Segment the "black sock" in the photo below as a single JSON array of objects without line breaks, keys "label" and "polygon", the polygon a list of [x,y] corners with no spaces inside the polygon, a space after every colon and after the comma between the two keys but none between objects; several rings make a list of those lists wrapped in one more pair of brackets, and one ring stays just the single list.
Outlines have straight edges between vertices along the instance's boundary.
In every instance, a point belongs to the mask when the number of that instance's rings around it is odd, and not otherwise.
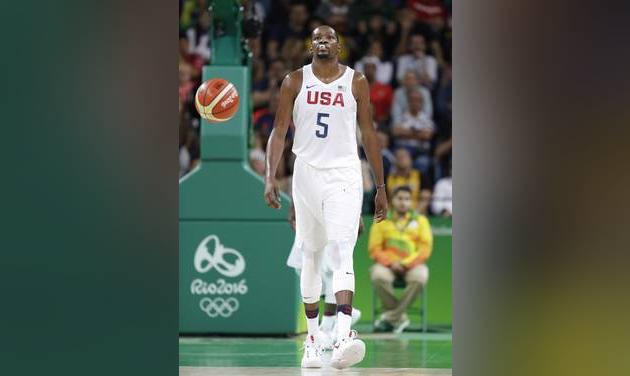
[{"label": "black sock", "polygon": [[313,310],[305,310],[306,317],[310,319],[317,318],[319,314],[319,308],[317,308]]},{"label": "black sock", "polygon": [[337,306],[337,312],[341,312],[347,315],[351,316],[352,314],[352,305],[348,304],[340,304],[338,305]]}]

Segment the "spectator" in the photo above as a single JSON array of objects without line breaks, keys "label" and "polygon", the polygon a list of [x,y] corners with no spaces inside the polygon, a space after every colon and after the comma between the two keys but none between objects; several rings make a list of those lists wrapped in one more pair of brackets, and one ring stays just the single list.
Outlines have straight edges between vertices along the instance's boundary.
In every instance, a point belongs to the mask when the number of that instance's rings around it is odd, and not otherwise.
[{"label": "spectator", "polygon": [[406,53],[409,47],[409,43],[410,37],[416,31],[417,27],[416,18],[414,13],[411,9],[407,8],[403,8],[398,11],[396,19],[398,28],[397,27],[395,39],[397,41],[395,51],[394,49],[394,53],[397,57]]},{"label": "spectator", "polygon": [[355,39],[361,54],[362,55],[370,53],[366,49],[371,48],[373,43],[378,40],[383,42],[380,46],[383,52],[382,56],[377,56],[381,59],[392,57],[393,50],[396,45],[393,41],[394,41],[397,30],[397,24],[391,19],[386,19],[381,11],[375,11],[364,19],[358,22]]},{"label": "spectator", "polygon": [[190,106],[193,101],[193,96],[194,84],[192,80],[192,67],[188,64],[184,62],[180,62],[179,67],[179,102],[183,107]]},{"label": "spectator", "polygon": [[425,174],[428,173],[432,161],[431,152],[431,143],[435,130],[433,122],[422,113],[422,94],[417,90],[412,90],[408,95],[409,108],[395,125],[392,130],[393,135],[396,139],[395,144],[396,148],[403,147],[409,150],[414,160],[414,166]]},{"label": "spectator", "polygon": [[261,1],[255,0],[241,0],[241,5],[243,6],[245,19],[252,19],[262,24],[265,20],[266,14],[267,12],[265,7]]},{"label": "spectator", "polygon": [[388,134],[382,129],[377,129],[377,135],[379,139],[381,148],[381,154],[383,158],[383,170],[386,177],[389,174],[394,164],[396,159],[394,155],[389,148],[390,144]]},{"label": "spectator", "polygon": [[210,60],[209,31],[211,20],[210,15],[208,11],[203,11],[199,17],[198,23],[186,31],[187,38],[189,43],[189,53],[195,54],[203,59],[205,64]]},{"label": "spectator", "polygon": [[180,31],[184,31],[191,27],[193,27],[197,24],[201,13],[208,10],[208,4],[207,0],[183,0],[180,4]]},{"label": "spectator", "polygon": [[452,202],[452,184],[451,169],[449,168],[447,176],[444,177],[437,181],[434,190],[432,205],[432,211],[434,214],[443,216],[447,217],[451,217],[453,213]]},{"label": "spectator", "polygon": [[404,148],[400,148],[395,151],[395,164],[393,170],[388,176],[386,181],[388,193],[391,197],[396,189],[402,186],[406,186],[410,190],[412,207],[416,208],[420,200],[421,180],[421,176],[420,172],[412,167],[412,160],[411,155],[408,150]]},{"label": "spectator", "polygon": [[[362,211],[363,214],[373,213],[374,197],[375,193],[374,184],[370,170],[370,166],[362,149],[360,151],[363,182],[363,191],[364,195]],[[389,137],[383,129],[377,129],[377,135],[379,139],[381,148],[381,153],[383,161],[383,169],[385,176],[387,176],[395,162],[395,156],[389,149]]]},{"label": "spectator", "polygon": [[421,34],[419,33],[411,35],[409,46],[409,53],[401,56],[397,60],[397,70],[396,75],[398,82],[402,82],[403,77],[407,71],[412,71],[417,72],[420,84],[430,89],[432,88],[437,79],[437,61],[433,56],[427,55],[426,50],[427,49],[425,37]]},{"label": "spectator", "polygon": [[415,12],[417,20],[426,24],[430,25],[434,28],[438,28],[443,27],[446,17],[446,10],[443,3],[443,0],[407,0],[407,6]]},{"label": "spectator", "polygon": [[439,85],[437,88],[436,101],[436,115],[437,121],[441,124],[450,124],[452,121],[452,72],[450,66],[446,65],[442,72]]},{"label": "spectator", "polygon": [[354,1],[351,7],[350,13],[357,21],[357,28],[362,29],[361,23],[364,22],[367,30],[367,23],[372,15],[377,14],[388,20],[394,19],[394,9],[388,0],[364,0],[360,1]]},{"label": "spectator", "polygon": [[293,38],[302,40],[310,34],[307,25],[309,14],[306,4],[300,3],[294,3],[290,5],[288,22],[283,20],[279,23],[274,25],[270,25],[267,41],[266,52],[267,59],[271,60],[279,57],[286,39]]},{"label": "spectator", "polygon": [[321,19],[329,19],[330,17],[341,16],[347,16],[350,8],[348,0],[322,0],[315,12],[315,16]]},{"label": "spectator", "polygon": [[390,115],[390,111],[393,95],[393,91],[391,86],[387,84],[383,84],[377,81],[376,80],[376,73],[377,65],[381,62],[375,57],[371,57],[363,59],[364,64],[365,76],[370,86],[370,100],[374,109],[374,120],[380,125],[387,124]]},{"label": "spectator", "polygon": [[253,125],[254,131],[257,134],[264,140],[261,145],[263,150],[267,149],[266,148],[266,143],[272,131],[278,105],[279,101],[279,90],[275,89],[270,96],[269,107],[260,111],[262,112],[257,118]]},{"label": "spectator", "polygon": [[[414,212],[412,208],[411,190],[407,187],[403,186],[393,190],[391,201],[393,207],[386,220],[373,224],[370,230],[368,246],[369,255],[375,262],[370,271],[371,280],[378,295],[384,307],[385,311],[376,323],[374,332],[391,332],[400,333],[410,324],[405,311],[426,284],[429,276],[429,270],[425,263],[432,253],[433,239],[430,225],[427,218]],[[397,299],[393,289],[393,282],[398,279],[403,279],[406,283],[406,287],[401,298]]]},{"label": "spectator", "polygon": [[199,163],[200,153],[199,140],[196,132],[190,128],[185,128],[183,136],[180,134],[179,162],[180,168],[180,177],[181,177],[191,171]]},{"label": "spectator", "polygon": [[268,104],[273,91],[278,89],[284,77],[288,72],[287,67],[283,59],[278,58],[271,61],[267,75],[267,77],[261,76],[259,69],[264,70],[264,65],[261,69],[260,65],[253,67],[255,68],[256,80],[253,86],[253,96],[252,94],[254,108],[259,108]]},{"label": "spectator", "polygon": [[254,147],[250,150],[249,157],[250,166],[254,172],[261,176],[264,176],[265,168],[265,153],[263,145],[263,137],[259,133],[255,133],[254,140]]},{"label": "spectator", "polygon": [[188,38],[184,35],[180,35],[179,42],[179,63],[184,62],[190,65],[192,69],[191,71],[192,77],[196,83],[200,83],[201,73],[202,68],[204,64],[204,59],[198,55],[189,51],[191,51],[190,44]]},{"label": "spectator", "polygon": [[440,79],[440,84],[437,89],[436,102],[436,122],[439,124],[436,136],[435,161],[434,165],[435,171],[435,179],[437,180],[443,176],[442,172],[447,170],[451,160],[452,154],[452,89],[450,65],[446,64]]},{"label": "spectator", "polygon": [[434,165],[435,171],[435,179],[438,180],[443,177],[442,171],[447,171],[450,167],[452,160],[452,139],[449,135],[449,138],[443,141],[438,143],[435,152],[435,161]]},{"label": "spectator", "polygon": [[382,42],[379,40],[373,40],[366,56],[355,64],[355,70],[360,72],[365,73],[364,67],[367,61],[374,61],[376,65],[376,81],[382,84],[390,85],[393,77],[393,64],[389,61],[383,61],[384,56]]},{"label": "spectator", "polygon": [[404,76],[402,85],[395,90],[393,99],[391,115],[394,123],[399,123],[402,119],[402,115],[409,109],[408,98],[409,93],[415,90],[419,90],[422,95],[422,108],[421,113],[427,118],[431,119],[433,116],[433,106],[431,94],[429,90],[419,84],[416,73],[412,71],[407,71]]}]

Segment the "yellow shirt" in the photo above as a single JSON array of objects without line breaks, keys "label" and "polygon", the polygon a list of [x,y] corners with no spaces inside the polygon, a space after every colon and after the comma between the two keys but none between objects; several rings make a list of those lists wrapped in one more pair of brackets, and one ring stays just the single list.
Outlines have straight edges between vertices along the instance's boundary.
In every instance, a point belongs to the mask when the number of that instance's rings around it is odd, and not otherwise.
[{"label": "yellow shirt", "polygon": [[411,268],[426,261],[430,256],[432,252],[433,238],[429,220],[424,216],[411,211],[397,220],[393,219],[391,212],[386,220],[373,224],[370,230],[368,245],[369,256],[375,261],[386,266],[398,261],[407,268]]},{"label": "yellow shirt", "polygon": [[420,197],[421,181],[421,175],[419,171],[415,169],[412,169],[407,177],[397,175],[395,171],[387,177],[387,182],[388,195],[392,196],[391,195],[394,189],[399,186],[409,186],[412,192],[412,202],[413,208],[417,208],[419,201]]}]

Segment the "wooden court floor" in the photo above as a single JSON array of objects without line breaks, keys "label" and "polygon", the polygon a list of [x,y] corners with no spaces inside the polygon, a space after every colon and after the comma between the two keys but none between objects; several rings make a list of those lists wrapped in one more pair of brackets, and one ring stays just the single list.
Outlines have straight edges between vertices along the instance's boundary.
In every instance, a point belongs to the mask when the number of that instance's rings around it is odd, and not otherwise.
[{"label": "wooden court floor", "polygon": [[366,342],[366,358],[354,367],[341,371],[329,367],[330,352],[324,352],[325,367],[319,370],[304,370],[299,367],[302,353],[301,349],[304,335],[291,338],[243,337],[181,337],[179,341],[179,374],[183,376],[236,375],[333,375],[337,374],[350,375],[452,375],[452,342],[450,333],[404,333],[400,335],[360,333],[360,338]]}]

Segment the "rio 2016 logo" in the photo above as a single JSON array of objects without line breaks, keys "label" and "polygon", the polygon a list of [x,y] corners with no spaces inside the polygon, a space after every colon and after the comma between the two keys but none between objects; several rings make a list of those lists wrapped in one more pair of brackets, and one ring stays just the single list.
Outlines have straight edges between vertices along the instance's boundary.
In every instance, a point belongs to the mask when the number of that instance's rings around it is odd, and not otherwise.
[{"label": "rio 2016 logo", "polygon": [[[245,295],[248,290],[245,279],[235,282],[227,282],[222,277],[214,282],[208,282],[196,277],[191,283],[190,290],[193,295],[220,295],[213,298],[205,297],[200,300],[199,308],[211,318],[220,317],[227,318],[237,311],[240,305],[236,297],[229,295]],[[193,260],[195,271],[204,274],[214,270],[225,277],[237,277],[245,271],[246,261],[239,251],[224,246],[217,235],[212,234],[203,239],[197,247]],[[227,295],[227,298],[222,298],[221,295]]]},{"label": "rio 2016 logo", "polygon": [[[205,273],[214,268],[221,274],[227,277],[235,277],[241,274],[245,268],[245,261],[242,255],[237,251],[233,249],[224,247],[220,242],[219,238],[215,235],[211,235],[202,240],[202,241],[198,246],[194,258],[194,265],[196,270],[200,273]],[[214,241],[214,252],[212,255],[208,249],[208,244],[212,241]],[[233,263],[229,263],[225,258],[226,254],[235,257],[235,261]]]}]

